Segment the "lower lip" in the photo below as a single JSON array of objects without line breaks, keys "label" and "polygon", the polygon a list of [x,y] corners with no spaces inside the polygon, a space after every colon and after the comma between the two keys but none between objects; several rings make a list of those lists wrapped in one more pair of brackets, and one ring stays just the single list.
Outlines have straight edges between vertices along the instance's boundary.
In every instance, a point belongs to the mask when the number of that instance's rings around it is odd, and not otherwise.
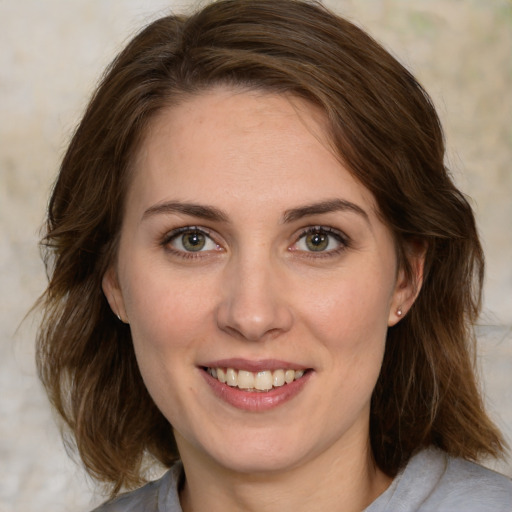
[{"label": "lower lip", "polygon": [[273,409],[287,402],[299,394],[311,376],[311,371],[306,372],[301,378],[280,387],[274,388],[268,391],[245,391],[241,390],[237,387],[232,387],[222,383],[203,370],[201,372],[216,396],[233,407],[243,410],[253,412],[261,412]]}]

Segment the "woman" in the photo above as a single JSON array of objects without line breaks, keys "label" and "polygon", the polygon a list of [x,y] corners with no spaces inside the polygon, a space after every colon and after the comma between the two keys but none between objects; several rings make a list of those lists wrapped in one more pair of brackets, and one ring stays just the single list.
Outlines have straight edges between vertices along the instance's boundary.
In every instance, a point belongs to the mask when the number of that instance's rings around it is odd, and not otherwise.
[{"label": "woman", "polygon": [[[381,511],[412,510],[509,510],[512,499],[511,481],[470,461],[503,453],[503,439],[484,411],[471,364],[472,324],[479,314],[483,259],[471,209],[443,166],[443,132],[429,98],[412,76],[364,32],[318,5],[290,0],[227,0],[210,4],[190,17],[170,16],[156,21],[140,33],[113,62],[95,94],[68,148],[51,198],[44,244],[50,276],[39,339],[38,365],[50,399],[70,427],[85,466],[95,478],[111,485],[113,498],[123,489],[137,489],[100,507],[100,511],[297,510]],[[145,466],[156,461],[171,469],[159,480],[143,486]]]}]

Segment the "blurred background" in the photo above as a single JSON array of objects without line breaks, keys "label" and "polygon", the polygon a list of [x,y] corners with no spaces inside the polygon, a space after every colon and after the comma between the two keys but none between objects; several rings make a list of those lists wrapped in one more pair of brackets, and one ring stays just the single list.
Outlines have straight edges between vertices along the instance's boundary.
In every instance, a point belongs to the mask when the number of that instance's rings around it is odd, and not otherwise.
[{"label": "blurred background", "polygon": [[[188,11],[199,2],[152,0],[27,0],[17,1],[0,0],[0,338],[0,512],[51,510],[55,512],[85,512],[104,499],[81,469],[67,457],[56,423],[36,376],[34,361],[34,335],[37,317],[22,319],[44,288],[45,277],[37,246],[47,200],[64,149],[94,87],[106,65],[138,29],[155,18],[171,11]],[[484,314],[479,329],[479,361],[483,387],[491,415],[512,442],[512,3],[508,0],[328,0],[324,3],[367,30],[416,75],[434,99],[446,131],[448,151],[447,161],[459,186],[472,198],[487,256],[487,273]],[[489,465],[512,476],[512,463],[510,459]]]}]

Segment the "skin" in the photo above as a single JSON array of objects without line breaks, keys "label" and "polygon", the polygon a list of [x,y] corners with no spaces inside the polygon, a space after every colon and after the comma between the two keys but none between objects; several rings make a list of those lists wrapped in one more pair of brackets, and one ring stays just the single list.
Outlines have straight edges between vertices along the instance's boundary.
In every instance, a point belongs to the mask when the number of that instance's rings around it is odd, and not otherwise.
[{"label": "skin", "polygon": [[[117,261],[104,276],[103,288],[114,312],[130,324],[136,355],[145,384],[158,407],[173,426],[187,476],[181,499],[184,511],[240,511],[361,510],[386,489],[391,480],[374,466],[369,446],[369,401],[381,367],[388,327],[399,321],[398,308],[406,312],[414,300],[421,281],[422,258],[415,258],[416,281],[408,282],[398,267],[392,234],[379,218],[373,195],[346,170],[328,147],[323,114],[313,106],[296,98],[259,92],[219,88],[193,97],[160,113],[153,122],[135,160],[133,181],[128,193]],[[276,359],[309,368],[307,382],[293,398],[267,411],[244,411],[225,402],[213,393],[200,368],[208,362],[226,358],[251,360]],[[206,234],[204,249],[195,252],[184,249],[183,234],[175,235],[176,228],[197,228]],[[303,231],[320,226],[328,244],[324,250],[312,251]],[[185,203],[213,207],[218,218],[203,218],[204,211],[182,208]],[[341,201],[342,207],[323,212],[317,207],[306,210],[302,207]]]}]

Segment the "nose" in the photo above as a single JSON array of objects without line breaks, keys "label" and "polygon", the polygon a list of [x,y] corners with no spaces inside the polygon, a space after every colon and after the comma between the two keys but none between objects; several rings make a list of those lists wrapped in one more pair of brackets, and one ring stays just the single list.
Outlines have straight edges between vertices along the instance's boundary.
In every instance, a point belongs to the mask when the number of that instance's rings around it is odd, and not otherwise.
[{"label": "nose", "polygon": [[225,278],[223,282],[221,298],[217,311],[217,324],[221,330],[239,339],[250,341],[261,341],[274,338],[290,330],[293,323],[293,316],[291,307],[285,293],[285,284],[278,271],[268,262],[253,260],[234,262],[226,268]]}]

